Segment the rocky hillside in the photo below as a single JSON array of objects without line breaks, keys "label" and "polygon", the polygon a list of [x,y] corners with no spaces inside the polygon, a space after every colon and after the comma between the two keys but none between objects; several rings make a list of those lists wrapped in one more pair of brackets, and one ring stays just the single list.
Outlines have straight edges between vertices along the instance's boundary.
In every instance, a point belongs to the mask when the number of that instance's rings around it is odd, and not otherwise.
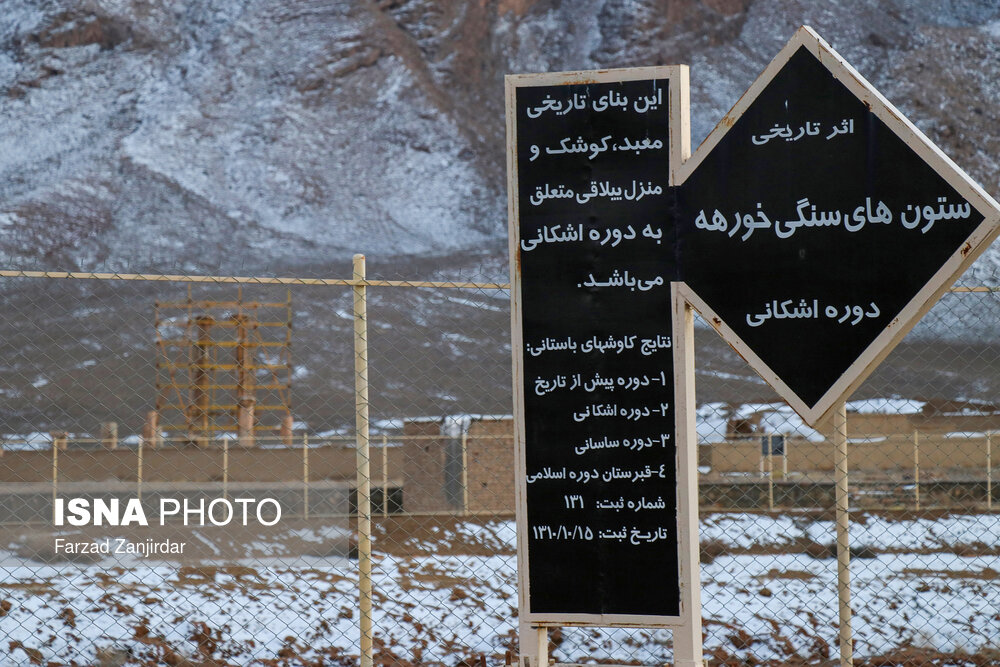
[{"label": "rocky hillside", "polygon": [[919,0],[851,0],[835,3],[734,0],[471,0],[467,3],[424,0],[172,0],[5,0],[0,17],[0,249],[7,263],[21,267],[263,272],[309,267],[329,274],[329,263],[360,251],[379,257],[452,253],[473,249],[503,255],[506,234],[502,78],[505,73],[680,63],[691,64],[693,140],[699,142],[802,22],[812,25],[993,194],[999,190],[1000,133],[994,123],[1000,98],[1000,8],[994,0],[936,3]]},{"label": "rocky hillside", "polygon": [[[703,139],[801,23],[812,25],[994,196],[1000,189],[1000,5],[994,0],[845,0],[833,4],[792,0],[286,0],[1,0],[0,5],[0,264],[18,268],[346,276],[354,251],[369,254],[370,275],[392,278],[505,280],[507,274],[503,96],[504,73],[688,63],[691,67],[693,144]],[[154,398],[153,300],[183,298],[183,285],[0,280],[0,398],[0,433],[92,428],[100,419],[118,419],[124,432],[135,432]],[[504,294],[386,290],[373,296],[373,389],[378,416],[510,411],[510,378],[507,300]],[[979,295],[947,297],[861,391],[863,395],[994,399],[1000,387],[999,299]],[[295,413],[315,430],[353,424],[351,324],[346,290],[295,290]],[[772,401],[773,393],[710,331],[699,332],[699,401]],[[995,246],[964,281],[1000,285],[1000,250]],[[228,288],[211,294],[232,299]]]}]

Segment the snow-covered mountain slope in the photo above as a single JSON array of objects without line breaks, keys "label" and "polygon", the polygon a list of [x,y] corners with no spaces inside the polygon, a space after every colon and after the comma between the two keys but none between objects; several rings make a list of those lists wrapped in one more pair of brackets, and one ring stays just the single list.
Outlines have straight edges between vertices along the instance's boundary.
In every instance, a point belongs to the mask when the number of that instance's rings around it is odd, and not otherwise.
[{"label": "snow-covered mountain slope", "polygon": [[[3,267],[347,277],[352,252],[368,254],[370,277],[504,281],[507,275],[503,90],[504,73],[688,63],[691,67],[693,145],[701,141],[800,25],[809,23],[991,194],[1000,192],[1000,7],[995,0],[845,0],[834,4],[786,0],[486,0],[463,2],[419,0],[1,0],[0,5],[0,263]],[[52,429],[88,430],[101,414],[135,432],[154,399],[153,300],[183,297],[183,285],[32,281],[0,280],[0,394],[5,401],[0,433]],[[506,294],[373,289],[373,382],[381,417],[510,411],[509,323]],[[981,294],[947,296],[860,391],[864,395],[994,399],[1000,383],[997,360],[1000,300]],[[320,430],[352,423],[351,326],[346,289],[295,289],[296,415]],[[699,331],[699,402],[774,401],[773,394],[713,332]],[[994,246],[962,280],[967,284],[1000,284],[1000,247]],[[230,300],[236,291],[226,286],[210,293]]]},{"label": "snow-covered mountain slope", "polygon": [[[0,11],[0,248],[6,264],[25,267],[264,272],[325,263],[361,251],[374,256],[438,254],[474,249],[505,253],[505,196],[502,75],[517,72],[677,63],[691,64],[693,140],[700,141],[801,23],[810,23],[993,194],[999,189],[1000,134],[993,122],[1000,97],[1000,7],[988,0],[939,4],[908,0],[808,3],[792,0],[630,0],[435,2],[431,0],[299,0],[277,3],[260,0],[178,0],[156,3],[134,0],[6,0]],[[974,283],[1000,273],[1000,252],[981,260]]]}]

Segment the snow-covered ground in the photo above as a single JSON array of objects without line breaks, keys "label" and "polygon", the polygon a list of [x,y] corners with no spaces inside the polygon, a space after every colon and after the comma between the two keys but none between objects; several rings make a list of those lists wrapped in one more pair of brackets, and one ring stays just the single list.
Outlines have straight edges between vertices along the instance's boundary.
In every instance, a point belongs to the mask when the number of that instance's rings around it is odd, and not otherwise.
[{"label": "snow-covered ground", "polygon": [[[169,564],[36,565],[5,552],[0,557],[0,630],[9,657],[2,664],[28,665],[32,659],[92,665],[99,649],[128,650],[138,659],[168,662],[179,657],[221,660],[230,665],[301,664],[343,664],[358,652],[357,561],[307,557],[293,567],[262,563],[179,568]],[[961,654],[1000,650],[1000,616],[996,600],[1000,566],[1000,523],[994,515],[959,515],[933,520],[898,520],[866,515],[852,525],[852,544],[859,555],[852,562],[855,654],[872,657],[907,645]],[[836,655],[837,620],[836,561],[820,548],[814,557],[801,552],[803,543],[829,547],[833,539],[833,522],[800,517],[770,517],[747,514],[712,514],[702,518],[702,543],[711,543],[713,557],[701,569],[707,652],[717,658],[782,662],[796,658],[810,663]],[[378,660],[450,665],[483,653],[494,665],[515,642],[517,601],[514,522],[494,521],[482,525],[466,523],[422,543],[410,539],[407,556],[377,551],[374,570],[375,646]],[[670,659],[668,631],[583,628],[554,633],[554,657],[561,661],[636,661],[653,665]],[[476,547],[469,551],[486,555],[439,555],[443,543]]]}]

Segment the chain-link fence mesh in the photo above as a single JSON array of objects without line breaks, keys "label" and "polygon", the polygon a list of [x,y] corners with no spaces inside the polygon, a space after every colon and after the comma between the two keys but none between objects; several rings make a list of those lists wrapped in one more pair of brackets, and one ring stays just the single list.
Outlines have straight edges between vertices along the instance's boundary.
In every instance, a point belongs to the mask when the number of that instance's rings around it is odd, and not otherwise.
[{"label": "chain-link fence mesh", "polygon": [[[517,654],[517,593],[508,290],[496,283],[402,284],[374,280],[364,289],[366,334],[356,336],[355,290],[349,281],[62,278],[2,277],[6,315],[0,322],[0,534],[0,663],[15,665],[355,665],[361,657],[359,499],[356,346],[367,346],[368,417],[367,458],[372,538],[372,652],[377,665],[497,665]],[[996,475],[1000,427],[1000,293],[989,291],[949,292],[847,404],[855,664],[1000,664],[1000,527]],[[712,665],[820,664],[837,659],[838,622],[832,426],[808,427],[706,326],[696,332],[703,606],[706,660]],[[669,630],[563,628],[549,633],[553,661],[659,664],[673,660]]]}]

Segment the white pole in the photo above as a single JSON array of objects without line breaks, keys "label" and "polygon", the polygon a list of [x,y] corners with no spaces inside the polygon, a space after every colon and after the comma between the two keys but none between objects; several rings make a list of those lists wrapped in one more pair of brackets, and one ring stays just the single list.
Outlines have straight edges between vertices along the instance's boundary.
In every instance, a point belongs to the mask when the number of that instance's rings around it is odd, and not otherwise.
[{"label": "white pole", "polygon": [[992,512],[992,468],[991,445],[991,440],[992,432],[987,430],[986,466],[987,482],[987,509]]},{"label": "white pole", "polygon": [[53,434],[52,441],[52,487],[53,509],[53,522],[55,522],[55,516],[58,487],[58,452],[60,443],[59,443]]},{"label": "white pole", "polygon": [[388,489],[388,465],[387,442],[387,435],[383,434],[382,439],[382,517],[386,519],[387,515],[388,501],[387,495]]},{"label": "white pole", "polygon": [[[362,284],[355,284],[353,288],[354,305],[356,417],[357,504],[360,634],[360,667],[373,667],[371,523],[369,424],[368,369],[366,286]],[[364,281],[366,277],[365,256],[356,253],[353,258],[353,281]]]},{"label": "white pole", "polygon": [[773,513],[774,509],[773,469],[774,465],[773,458],[773,436],[769,433],[766,437],[767,447],[766,461],[767,461],[768,495],[768,511]]},{"label": "white pole", "polygon": [[914,444],[913,449],[914,471],[914,485],[915,507],[916,511],[920,511],[920,479],[919,456],[919,432],[914,429],[913,438]]},{"label": "white pole", "polygon": [[853,667],[852,611],[850,605],[850,577],[848,463],[846,403],[842,402],[835,408],[833,438],[835,446],[836,504],[836,529],[838,568],[839,627],[840,662],[841,667]]},{"label": "white pole", "polygon": [[518,618],[518,625],[519,655],[519,667],[535,667],[538,657],[538,643],[537,635],[540,630],[522,618]]},{"label": "white pole", "polygon": [[766,469],[764,445],[762,441],[760,450],[759,467],[759,473],[760,477],[764,477]]},{"label": "white pole", "polygon": [[469,510],[468,475],[468,457],[467,453],[468,447],[468,433],[463,429],[461,440],[462,474],[462,502],[463,514],[467,515]]},{"label": "white pole", "polygon": [[698,475],[697,432],[695,420],[696,407],[694,361],[695,348],[693,310],[678,293],[675,284],[672,288],[675,401],[675,409],[678,415],[677,450],[678,480],[687,480],[678,496],[678,534],[687,536],[680,541],[680,560],[687,571],[682,573],[682,608],[687,609],[682,624],[672,630],[674,667],[703,667],[703,656],[700,576],[699,572],[700,554],[698,531]]},{"label": "white pole", "polygon": [[537,627],[537,645],[538,667],[547,667],[548,663],[548,632],[546,627]]},{"label": "white pole", "polygon": [[222,490],[222,499],[228,499],[228,481],[229,465],[228,438],[223,438],[223,467]]},{"label": "white pole", "polygon": [[142,439],[140,439],[137,449],[137,498],[141,501],[142,496],[143,476],[143,460],[144,444]]},{"label": "white pole", "polygon": [[308,434],[303,434],[303,517],[308,519],[309,513],[309,447]]}]

